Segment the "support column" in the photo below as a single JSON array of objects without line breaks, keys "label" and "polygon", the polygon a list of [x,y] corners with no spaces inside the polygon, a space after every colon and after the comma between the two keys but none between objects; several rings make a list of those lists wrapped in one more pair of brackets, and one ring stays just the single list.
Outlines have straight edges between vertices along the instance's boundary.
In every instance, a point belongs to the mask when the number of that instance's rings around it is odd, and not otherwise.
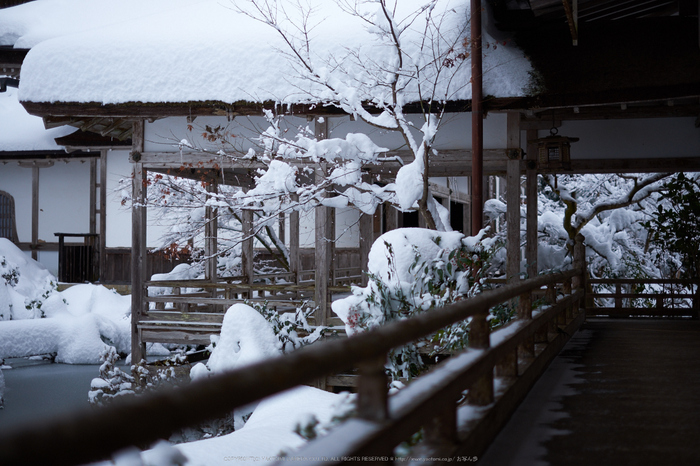
[{"label": "support column", "polygon": [[38,253],[37,249],[38,245],[39,215],[39,186],[40,168],[35,164],[32,168],[32,213],[31,236],[31,256],[33,260],[38,260]]},{"label": "support column", "polygon": [[99,279],[102,281],[106,268],[106,221],[107,175],[107,150],[101,150],[99,177],[99,208],[98,212],[99,216],[99,253]]},{"label": "support column", "polygon": [[[244,280],[250,285],[252,285],[254,281],[254,236],[253,232],[254,212],[251,210],[243,210],[241,214],[242,232],[243,236],[242,247],[242,271],[245,278]],[[248,298],[252,298],[252,293],[248,292]]]},{"label": "support column", "polygon": [[[206,259],[205,276],[206,281],[216,282],[217,278],[218,224],[218,208],[208,205],[205,208],[205,255]],[[210,194],[216,194],[218,191],[218,184],[214,179],[207,184],[206,191]]]},{"label": "support column", "polygon": [[483,228],[483,122],[482,87],[483,83],[482,68],[482,49],[481,24],[482,6],[480,0],[471,0],[471,44],[470,48],[472,79],[472,206],[472,235],[476,235]]},{"label": "support column", "polygon": [[537,255],[538,257],[538,231],[537,227],[538,213],[537,184],[537,145],[533,142],[538,136],[538,130],[527,130],[527,159],[526,182],[526,205],[527,209],[526,220],[526,251],[527,277],[530,278],[537,276],[538,272]]},{"label": "support column", "polygon": [[521,255],[520,248],[520,139],[519,121],[520,117],[518,112],[508,112],[507,117],[507,143],[508,153],[506,187],[506,198],[507,210],[506,214],[507,230],[507,260],[506,275],[509,282],[517,281],[520,277],[520,259]]},{"label": "support column", "polygon": [[[334,230],[331,234],[332,223],[331,208],[323,206],[315,207],[315,293],[314,298],[317,308],[315,319],[316,325],[323,326],[327,325],[328,303],[328,289],[330,273],[330,268],[331,241],[335,239]],[[328,134],[328,120],[318,116],[315,120],[315,136],[317,140],[326,139]],[[317,184],[323,183],[327,176],[325,163],[321,162],[316,166],[315,179]]]},{"label": "support column", "polygon": [[[290,238],[289,243],[290,271],[294,273],[294,283],[299,284],[300,260],[300,216],[299,211],[296,210],[291,212],[289,216],[290,220]],[[298,195],[293,194],[293,199],[298,202]]]},{"label": "support column", "polygon": [[138,363],[146,357],[146,351],[145,344],[142,340],[138,325],[142,317],[147,311],[145,299],[146,293],[144,283],[146,279],[147,252],[146,243],[147,238],[146,205],[147,171],[140,161],[143,148],[144,121],[136,121],[133,127],[131,160],[133,164],[132,207],[132,237],[131,270],[132,291],[131,300],[131,336],[132,364]]},{"label": "support column", "polygon": [[368,255],[374,240],[373,236],[373,216],[361,212],[359,223],[359,252],[361,261],[362,275],[362,286],[366,286],[368,282],[367,272],[368,264]]}]

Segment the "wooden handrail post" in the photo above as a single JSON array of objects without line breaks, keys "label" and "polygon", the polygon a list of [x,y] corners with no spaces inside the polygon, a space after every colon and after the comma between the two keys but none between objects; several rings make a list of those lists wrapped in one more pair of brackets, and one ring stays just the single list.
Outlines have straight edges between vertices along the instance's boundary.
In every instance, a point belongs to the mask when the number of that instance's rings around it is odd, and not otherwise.
[{"label": "wooden handrail post", "polygon": [[453,445],[459,442],[457,423],[457,401],[453,400],[447,407],[440,411],[438,415],[432,418],[430,422],[423,426],[424,432],[424,442],[431,447],[437,447],[447,445]]},{"label": "wooden handrail post", "polygon": [[[563,286],[563,293],[568,296],[572,294],[572,278],[569,278],[564,281]],[[571,305],[567,306],[565,315],[566,317],[566,321],[572,320],[574,316],[573,309],[574,307],[572,303]]]},{"label": "wooden handrail post", "polygon": [[386,357],[383,356],[358,364],[359,379],[358,377],[358,417],[368,420],[379,421],[384,420],[388,418],[388,379],[385,369]]},{"label": "wooden handrail post", "polygon": [[[556,304],[557,299],[557,295],[556,288],[554,284],[549,284],[547,288],[545,295],[545,299],[546,303],[550,306]],[[548,321],[547,326],[547,333],[557,335],[557,325],[559,317],[558,315],[557,317]]]},{"label": "wooden handrail post", "polygon": [[[532,292],[527,292],[520,295],[518,310],[518,318],[522,320],[532,320]],[[524,357],[534,357],[535,353],[534,345],[535,339],[531,337],[524,343],[519,348]]]},{"label": "wooden handrail post", "polygon": [[[493,375],[493,370],[478,379],[469,389],[468,396],[468,400],[470,404],[482,406],[487,405],[492,403],[494,398]],[[470,324],[469,337],[469,347],[476,349],[488,349],[490,346],[489,327],[486,313],[480,313],[473,316]]]},{"label": "wooden handrail post", "polygon": [[[581,275],[573,277],[572,282],[572,286],[573,290],[586,290],[586,282],[585,284],[587,269],[585,255],[585,247],[584,243],[585,237],[580,233],[576,235],[574,240],[573,257],[573,264],[574,269],[581,270]],[[576,308],[577,313],[586,308],[586,299],[585,296],[579,302],[578,306]]]}]

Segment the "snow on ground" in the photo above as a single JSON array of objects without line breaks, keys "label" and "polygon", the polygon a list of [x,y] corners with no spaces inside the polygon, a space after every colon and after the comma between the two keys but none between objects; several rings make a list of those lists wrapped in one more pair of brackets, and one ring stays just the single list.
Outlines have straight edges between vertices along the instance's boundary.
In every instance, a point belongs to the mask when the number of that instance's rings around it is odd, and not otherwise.
[{"label": "snow on ground", "polygon": [[[241,464],[253,464],[260,465],[273,462],[278,455],[285,453],[294,458],[293,451],[303,445],[306,441],[294,431],[297,424],[304,421],[313,414],[322,424],[329,423],[332,417],[337,411],[336,406],[345,395],[335,394],[307,386],[302,386],[271,397],[261,402],[250,417],[244,427],[228,435],[179,445],[175,447],[188,458],[187,466],[207,466]],[[142,454],[145,463],[149,464],[151,455],[158,454],[148,450]]]},{"label": "snow on ground", "polygon": [[[23,101],[46,102],[96,102],[103,103],[146,102],[237,101],[322,102],[327,89],[303,77],[280,51],[287,47],[275,29],[235,11],[235,2],[208,0],[194,2],[154,0],[146,2],[112,2],[108,0],[45,0],[32,5],[6,9],[0,23],[0,36],[4,44],[32,48],[23,64],[20,94]],[[367,93],[356,98],[372,101],[372,94],[386,92],[381,86],[371,86],[372,76],[352,67],[355,76],[349,78],[346,72],[334,75],[345,66],[353,65],[351,52],[358,51],[364,60],[369,54],[381,69],[391,69],[395,64],[395,50],[377,40],[376,31],[370,30],[362,19],[342,11],[336,2],[312,0],[314,10],[309,19],[312,27],[310,59],[324,78],[342,91],[350,78],[366,84],[347,91]],[[530,64],[519,49],[502,43],[488,49],[485,60],[484,92],[501,97],[522,95],[529,82]],[[469,35],[464,29],[469,15],[469,3],[465,0],[442,0],[431,10],[437,21],[445,14],[439,34],[449,42],[451,34]],[[423,57],[418,52],[426,19],[420,18],[408,28],[402,43],[403,52],[420,67],[430,60],[430,51]],[[469,66],[465,63],[456,73],[454,91],[450,99],[470,99],[471,95]],[[422,0],[400,0],[396,18],[406,18],[426,3]],[[298,25],[295,2],[288,2],[286,11]],[[95,21],[85,21],[74,29],[81,16],[99,15]],[[290,22],[282,20],[282,29],[295,31]],[[407,101],[416,100],[415,89],[408,90]],[[377,5],[362,5],[363,10],[377,9]],[[496,45],[496,41],[485,35],[485,42]],[[439,86],[447,86],[447,79],[442,79]]]},{"label": "snow on ground", "polygon": [[67,126],[45,130],[42,118],[30,115],[19,102],[17,89],[8,87],[6,92],[0,93],[0,137],[0,151],[33,150],[59,150],[64,148],[55,143],[54,138],[62,137],[77,131],[77,128]]},{"label": "snow on ground", "polygon": [[76,364],[99,363],[99,358],[108,345],[115,346],[119,352],[126,353],[130,352],[130,297],[120,295],[100,285],[82,284],[61,292],[56,291],[57,279],[40,264],[27,256],[8,240],[0,238],[0,358],[24,357],[55,352],[57,362]]}]

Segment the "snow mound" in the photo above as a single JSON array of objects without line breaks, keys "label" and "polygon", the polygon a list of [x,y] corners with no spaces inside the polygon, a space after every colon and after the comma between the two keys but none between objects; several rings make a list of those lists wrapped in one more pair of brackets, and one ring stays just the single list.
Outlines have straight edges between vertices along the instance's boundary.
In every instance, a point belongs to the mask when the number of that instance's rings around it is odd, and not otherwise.
[{"label": "snow mound", "polygon": [[211,374],[231,370],[263,360],[281,354],[281,345],[272,328],[262,315],[250,306],[243,304],[234,304],[227,311],[224,317],[220,337],[213,339],[214,348],[206,366],[201,363],[194,366],[190,373],[192,380],[197,380]]},{"label": "snow mound", "polygon": [[[294,431],[298,423],[312,415],[323,424],[329,423],[336,412],[336,405],[343,396],[306,386],[302,386],[271,397],[261,402],[243,428],[225,436],[176,445],[176,449],[189,459],[187,466],[210,466],[240,464],[253,464],[260,465],[272,463],[281,452],[290,452],[302,446],[306,441]],[[150,450],[141,454],[145,464],[155,464],[152,459],[158,452]],[[289,459],[293,458],[293,453],[289,453]]]},{"label": "snow mound", "polygon": [[6,238],[0,238],[0,321],[12,319],[27,319],[41,316],[41,306],[43,302],[55,289],[55,285],[58,281],[44,266],[25,255],[19,248]]}]

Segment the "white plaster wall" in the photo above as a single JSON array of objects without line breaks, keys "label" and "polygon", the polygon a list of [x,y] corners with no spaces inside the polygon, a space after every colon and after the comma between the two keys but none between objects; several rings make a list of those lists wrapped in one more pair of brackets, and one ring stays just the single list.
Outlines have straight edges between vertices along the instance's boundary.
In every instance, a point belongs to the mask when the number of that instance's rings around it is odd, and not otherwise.
[{"label": "white plaster wall", "polygon": [[[51,167],[39,169],[39,241],[58,242],[55,232],[68,233],[89,233],[90,205],[90,164],[89,160],[79,161],[72,160],[66,163],[58,161]],[[66,238],[66,242],[73,242],[82,241],[82,238]]]},{"label": "white plaster wall", "polygon": [[[270,125],[261,117],[236,117],[232,122],[223,117],[197,117],[191,125],[192,129],[188,129],[187,119],[183,117],[170,117],[146,124],[144,149],[148,152],[179,152],[178,142],[185,138],[196,147],[217,151],[223,147],[220,143],[209,143],[202,136],[205,127],[221,127],[223,133],[234,134],[234,138],[228,138],[231,144],[226,150],[234,149],[244,152],[255,145],[254,139]],[[405,141],[397,132],[380,130],[361,121],[351,121],[347,115],[341,117],[328,117],[330,137],[344,139],[348,133],[359,132],[366,134],[378,145],[393,150],[405,147]],[[439,150],[471,148],[471,113],[454,113],[445,117],[436,139],[435,148]],[[505,113],[489,113],[484,122],[484,149],[497,149],[506,147],[506,121],[507,117]],[[313,121],[309,122],[305,117],[286,116],[281,127],[288,130],[290,135],[296,134],[297,129],[308,127],[313,131]],[[423,123],[420,115],[408,115],[409,120],[419,129]],[[421,133],[414,131],[414,137],[419,138]]]},{"label": "white plaster wall", "polygon": [[10,162],[0,165],[0,190],[7,192],[14,198],[15,204],[15,212],[17,228],[17,232],[20,242],[31,242],[31,209],[32,201],[31,197],[32,187],[32,168],[21,168],[16,162]]},{"label": "white plaster wall", "polygon": [[[663,118],[624,120],[565,121],[559,129],[559,135],[581,138],[578,142],[573,143],[571,147],[571,157],[579,159],[638,158],[695,157],[700,156],[700,129],[695,126],[696,117],[688,118]],[[540,138],[549,135],[548,131],[539,131]]]},{"label": "white plaster wall", "polygon": [[[107,155],[106,178],[106,189],[107,193],[106,200],[106,247],[130,247],[132,235],[131,226],[131,207],[121,205],[122,196],[119,187],[120,180],[131,178],[133,166],[129,161],[129,151],[122,150],[109,151]],[[147,244],[150,248],[160,246],[159,240],[164,231],[164,227],[155,224],[149,212],[148,219]]]}]

